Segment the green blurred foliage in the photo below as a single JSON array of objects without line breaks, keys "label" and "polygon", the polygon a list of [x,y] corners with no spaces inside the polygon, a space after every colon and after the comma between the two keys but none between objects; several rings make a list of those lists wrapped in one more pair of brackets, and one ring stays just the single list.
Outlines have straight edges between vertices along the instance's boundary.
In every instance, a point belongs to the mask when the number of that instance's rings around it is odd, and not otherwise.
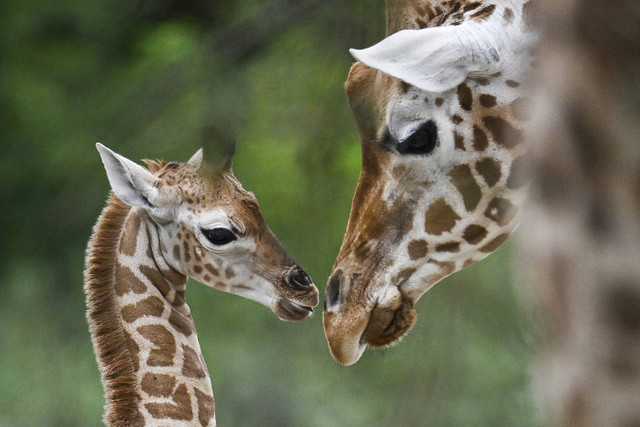
[{"label": "green blurred foliage", "polygon": [[[230,129],[238,141],[233,170],[246,188],[256,193],[268,223],[294,258],[310,273],[322,292],[342,239],[360,166],[360,153],[356,130],[342,89],[351,61],[347,48],[373,44],[384,35],[384,5],[381,0],[240,2],[225,0],[198,2],[163,1],[5,1],[0,3],[0,121],[2,154],[0,162],[3,237],[0,243],[0,426],[100,426],[103,394],[87,328],[82,281],[85,245],[110,188],[93,144],[101,142],[132,159],[151,158],[186,160],[198,148],[201,129],[212,124]],[[188,296],[213,383],[220,426],[321,426],[428,425],[519,426],[536,425],[529,392],[528,367],[537,338],[533,323],[518,304],[508,249],[502,249],[487,260],[440,283],[419,302],[419,322],[404,342],[386,351],[369,351],[355,367],[339,367],[331,358],[324,340],[320,311],[309,320],[293,324],[280,322],[267,308],[190,282]]]}]

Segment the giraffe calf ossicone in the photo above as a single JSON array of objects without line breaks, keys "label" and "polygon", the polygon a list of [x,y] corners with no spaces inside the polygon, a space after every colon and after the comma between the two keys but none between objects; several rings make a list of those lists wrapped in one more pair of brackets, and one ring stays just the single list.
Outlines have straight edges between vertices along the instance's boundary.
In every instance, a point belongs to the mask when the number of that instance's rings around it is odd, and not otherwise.
[{"label": "giraffe calf ossicone", "polygon": [[193,320],[186,302],[186,283],[189,276],[211,287],[249,298],[269,307],[282,320],[295,321],[307,318],[318,303],[318,293],[310,278],[287,254],[264,220],[254,195],[244,190],[231,171],[231,150],[225,158],[203,160],[203,150],[199,150],[187,163],[146,161],[147,169],[98,144],[97,148],[102,158],[113,192],[95,227],[87,250],[85,282],[90,330],[105,392],[106,404],[104,419],[108,425],[125,426],[161,425],[215,425],[214,402],[210,376],[200,349]]}]

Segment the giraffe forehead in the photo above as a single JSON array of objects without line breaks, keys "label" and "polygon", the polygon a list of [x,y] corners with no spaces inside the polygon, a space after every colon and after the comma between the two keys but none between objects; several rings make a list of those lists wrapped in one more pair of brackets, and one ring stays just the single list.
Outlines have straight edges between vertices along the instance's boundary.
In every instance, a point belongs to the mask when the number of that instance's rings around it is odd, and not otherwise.
[{"label": "giraffe forehead", "polygon": [[255,195],[245,190],[231,172],[218,175],[210,175],[201,173],[189,164],[183,163],[170,162],[163,166],[156,174],[160,178],[158,187],[171,187],[177,190],[182,196],[182,203],[189,210],[195,210],[202,211],[220,209],[226,210],[255,211],[259,209]]}]

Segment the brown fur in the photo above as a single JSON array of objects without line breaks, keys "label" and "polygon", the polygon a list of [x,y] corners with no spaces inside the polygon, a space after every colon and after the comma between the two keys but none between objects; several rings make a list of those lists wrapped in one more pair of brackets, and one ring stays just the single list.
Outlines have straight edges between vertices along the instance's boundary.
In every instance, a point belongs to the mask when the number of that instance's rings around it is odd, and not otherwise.
[{"label": "brown fur", "polygon": [[122,325],[122,320],[116,308],[116,298],[114,286],[116,255],[122,229],[130,208],[115,196],[111,196],[107,205],[94,228],[87,250],[85,277],[86,302],[88,307],[87,316],[95,352],[105,388],[106,403],[104,421],[107,425],[122,426],[144,425],[144,421],[138,409],[140,397],[136,390],[135,361]]}]

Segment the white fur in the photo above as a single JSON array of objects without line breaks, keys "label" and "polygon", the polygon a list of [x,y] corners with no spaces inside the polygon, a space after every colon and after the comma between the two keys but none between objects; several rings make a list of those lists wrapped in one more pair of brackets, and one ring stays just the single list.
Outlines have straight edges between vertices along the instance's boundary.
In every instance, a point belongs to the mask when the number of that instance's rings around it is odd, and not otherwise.
[{"label": "white fur", "polygon": [[511,25],[506,25],[502,22],[505,5],[499,5],[495,12],[486,20],[469,20],[458,26],[435,27],[417,30],[405,30],[395,33],[373,46],[362,50],[350,49],[354,58],[368,66],[400,79],[423,90],[433,92],[443,92],[455,87],[469,77],[487,77],[497,72],[510,69],[519,63],[521,53],[534,41],[530,34],[523,31],[520,19]]}]

